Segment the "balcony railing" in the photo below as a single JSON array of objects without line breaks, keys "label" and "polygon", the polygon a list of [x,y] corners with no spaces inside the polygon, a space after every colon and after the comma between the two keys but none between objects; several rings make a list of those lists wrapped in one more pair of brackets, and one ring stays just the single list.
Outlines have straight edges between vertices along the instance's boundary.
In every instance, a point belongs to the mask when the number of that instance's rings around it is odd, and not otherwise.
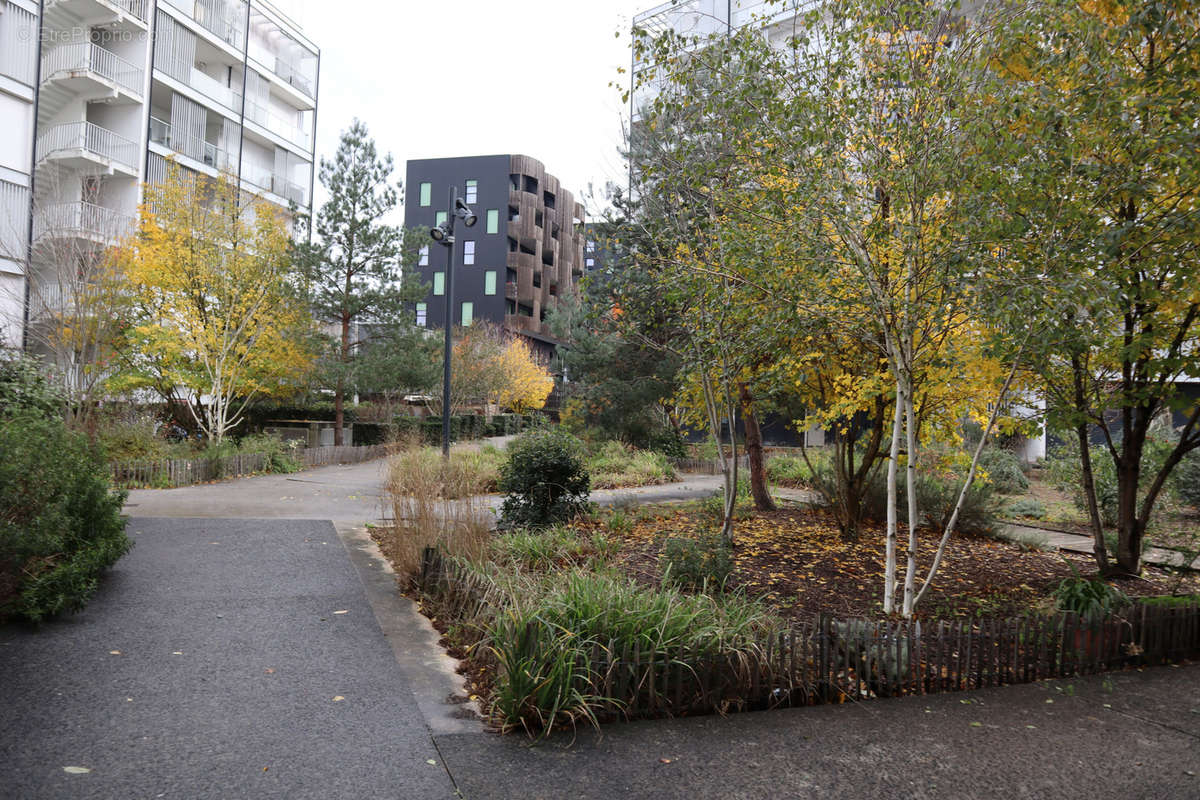
[{"label": "balcony railing", "polygon": [[153,116],[150,121],[150,141],[168,148],[185,156],[201,162],[217,170],[236,170],[236,160],[228,151],[202,139],[174,129],[171,125]]},{"label": "balcony railing", "polygon": [[[150,0],[99,0],[100,4],[108,6],[135,18],[144,23],[148,21],[147,10]],[[57,5],[70,5],[73,0],[51,0],[45,4],[49,7]]]},{"label": "balcony railing", "polygon": [[241,92],[236,89],[226,86],[194,66],[190,71],[190,76],[187,82],[192,88],[209,97],[221,103],[234,112],[240,112],[241,106]]},{"label": "balcony railing", "polygon": [[131,171],[137,171],[138,152],[139,148],[137,143],[116,133],[88,122],[62,124],[52,127],[38,138],[36,146],[36,157],[39,162],[57,153],[83,151],[99,158],[117,163]]},{"label": "balcony railing", "polygon": [[268,191],[293,202],[302,207],[307,206],[307,187],[303,187],[267,169],[248,164],[243,166],[242,175],[243,180],[261,189]]},{"label": "balcony railing", "polygon": [[50,238],[87,238],[114,244],[132,231],[136,223],[133,217],[103,206],[86,202],[76,202],[51,205],[41,209],[34,215],[34,240]]},{"label": "balcony railing", "polygon": [[44,82],[66,74],[81,72],[89,72],[135,95],[141,95],[143,88],[143,69],[94,44],[86,42],[75,42],[57,46],[43,56],[41,69]]},{"label": "balcony railing", "polygon": [[246,107],[246,116],[250,119],[271,131],[287,141],[308,149],[310,141],[310,133],[293,122],[278,115],[262,105],[247,98]]}]

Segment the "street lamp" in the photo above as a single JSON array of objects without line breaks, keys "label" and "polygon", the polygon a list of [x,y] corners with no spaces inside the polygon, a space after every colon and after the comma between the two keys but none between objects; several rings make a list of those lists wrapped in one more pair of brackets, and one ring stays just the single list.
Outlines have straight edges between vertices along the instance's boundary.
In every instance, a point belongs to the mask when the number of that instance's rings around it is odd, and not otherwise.
[{"label": "street lamp", "polygon": [[465,227],[475,226],[478,218],[462,199],[457,196],[456,187],[451,186],[449,190],[449,203],[447,220],[431,229],[430,234],[432,239],[446,248],[446,269],[444,285],[445,303],[444,358],[443,381],[443,420],[442,441],[443,457],[448,459],[449,455],[451,427],[451,367],[452,345],[453,295],[453,266],[454,234],[455,220],[461,219]]}]

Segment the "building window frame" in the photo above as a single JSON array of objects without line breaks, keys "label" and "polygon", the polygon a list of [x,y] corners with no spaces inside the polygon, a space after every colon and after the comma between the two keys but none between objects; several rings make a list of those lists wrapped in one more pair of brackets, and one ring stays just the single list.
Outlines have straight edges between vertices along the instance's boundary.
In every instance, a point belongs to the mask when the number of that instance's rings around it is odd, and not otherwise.
[{"label": "building window frame", "polygon": [[474,322],[473,309],[473,301],[462,301],[460,308],[460,323],[464,328],[469,326]]},{"label": "building window frame", "polygon": [[444,296],[445,292],[445,271],[437,271],[433,273],[433,296]]},{"label": "building window frame", "polygon": [[499,234],[499,209],[488,209],[486,213],[486,233],[491,234]]},{"label": "building window frame", "polygon": [[463,245],[463,262],[464,266],[474,265],[476,252],[476,242],[473,240],[464,240]]},{"label": "building window frame", "polygon": [[419,250],[419,255],[418,266],[429,266],[429,245],[422,245]]},{"label": "building window frame", "polygon": [[478,196],[478,179],[468,179],[465,181],[464,202],[469,204],[476,203]]},{"label": "building window frame", "polygon": [[498,281],[497,271],[493,270],[489,270],[484,273],[484,295],[493,296],[497,294],[497,279]]},{"label": "building window frame", "polygon": [[429,207],[432,203],[432,186],[431,182],[421,182],[419,185],[419,205],[422,207]]},{"label": "building window frame", "polygon": [[428,303],[420,302],[416,304],[416,325],[419,327],[427,327],[428,321]]}]

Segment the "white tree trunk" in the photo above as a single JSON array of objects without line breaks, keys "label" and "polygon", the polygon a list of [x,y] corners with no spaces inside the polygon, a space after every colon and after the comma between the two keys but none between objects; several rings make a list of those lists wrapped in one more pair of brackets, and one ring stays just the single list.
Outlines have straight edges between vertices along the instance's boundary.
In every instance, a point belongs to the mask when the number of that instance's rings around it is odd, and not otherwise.
[{"label": "white tree trunk", "polygon": [[892,435],[887,473],[887,515],[886,554],[883,609],[885,614],[892,614],[895,608],[896,573],[897,569],[896,549],[897,539],[897,468],[899,453],[904,398],[902,382],[898,380],[896,386],[896,396]]},{"label": "white tree trunk", "polygon": [[918,446],[911,374],[906,378],[905,405],[905,418],[907,453],[906,473],[907,485],[908,523],[908,542],[902,614],[905,618],[911,618],[913,609],[915,579],[917,568],[917,553],[918,543],[917,534],[919,515],[916,493]]}]

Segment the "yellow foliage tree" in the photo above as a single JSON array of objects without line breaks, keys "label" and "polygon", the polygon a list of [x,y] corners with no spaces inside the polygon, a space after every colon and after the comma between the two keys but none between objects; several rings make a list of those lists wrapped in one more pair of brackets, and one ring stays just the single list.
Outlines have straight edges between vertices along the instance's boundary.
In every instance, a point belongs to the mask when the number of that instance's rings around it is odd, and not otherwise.
[{"label": "yellow foliage tree", "polygon": [[554,387],[553,377],[538,360],[527,341],[520,337],[512,337],[500,357],[500,370],[504,380],[502,386],[495,399],[498,404],[520,414],[542,408]]},{"label": "yellow foliage tree", "polygon": [[125,344],[127,369],[120,379],[125,388],[184,390],[195,422],[210,440],[220,443],[239,422],[247,406],[257,397],[289,394],[312,364],[313,321],[292,281],[291,242],[286,223],[278,210],[258,198],[245,196],[230,179],[213,180],[189,174],[171,163],[165,184],[148,187],[141,213],[139,234],[114,254],[129,286],[132,314]]}]

